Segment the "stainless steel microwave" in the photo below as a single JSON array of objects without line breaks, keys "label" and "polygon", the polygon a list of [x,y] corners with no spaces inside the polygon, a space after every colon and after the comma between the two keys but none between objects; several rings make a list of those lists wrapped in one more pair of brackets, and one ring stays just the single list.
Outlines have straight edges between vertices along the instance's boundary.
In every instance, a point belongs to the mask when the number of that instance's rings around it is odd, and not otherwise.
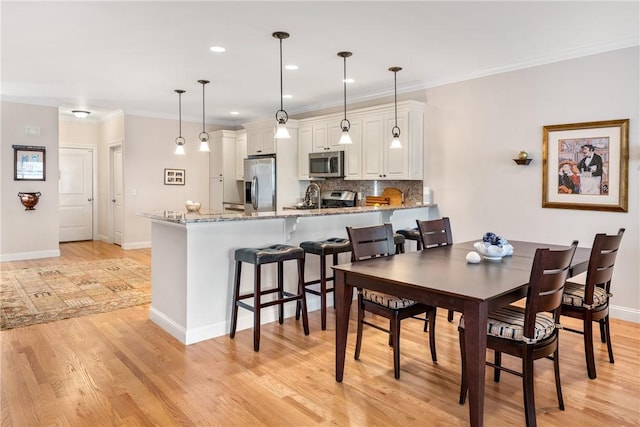
[{"label": "stainless steel microwave", "polygon": [[325,152],[309,153],[309,176],[312,178],[344,177],[344,151],[334,151],[332,152]]}]

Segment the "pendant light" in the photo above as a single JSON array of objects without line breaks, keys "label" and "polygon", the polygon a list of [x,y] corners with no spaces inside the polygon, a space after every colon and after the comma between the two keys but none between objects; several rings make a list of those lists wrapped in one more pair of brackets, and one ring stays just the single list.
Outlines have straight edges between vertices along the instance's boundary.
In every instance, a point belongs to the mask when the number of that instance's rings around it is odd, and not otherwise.
[{"label": "pendant light", "polygon": [[402,145],[400,141],[400,130],[397,124],[397,82],[396,75],[397,77],[397,72],[403,69],[400,67],[392,67],[388,70],[394,73],[394,98],[395,120],[395,124],[392,130],[392,135],[393,139],[389,148],[392,149],[401,149]]},{"label": "pendant light", "polygon": [[343,58],[344,64],[344,76],[343,81],[344,91],[344,119],[340,122],[340,126],[342,130],[342,133],[338,143],[341,144],[353,144],[349,134],[350,127],[350,123],[347,118],[346,111],[347,100],[346,102],[346,87],[347,83],[346,64],[346,58],[352,56],[351,52],[344,51],[337,53],[338,56]]},{"label": "pendant light", "polygon": [[291,137],[287,129],[286,124],[288,120],[288,115],[283,108],[283,87],[282,64],[282,40],[288,38],[289,34],[285,32],[275,32],[271,35],[280,41],[280,109],[276,112],[275,117],[277,121],[276,133],[275,138],[282,139],[286,139]]},{"label": "pendant light", "polygon": [[184,92],[186,91],[178,89],[174,91],[179,94],[179,136],[175,139],[176,147],[175,154],[178,155],[185,155],[184,144],[185,146],[185,140],[181,135],[181,97]]},{"label": "pendant light", "polygon": [[210,82],[207,80],[198,80],[198,83],[202,83],[203,93],[203,102],[202,106],[203,116],[202,132],[199,135],[200,144],[199,151],[202,152],[210,152],[209,141],[209,134],[205,130],[205,85]]}]

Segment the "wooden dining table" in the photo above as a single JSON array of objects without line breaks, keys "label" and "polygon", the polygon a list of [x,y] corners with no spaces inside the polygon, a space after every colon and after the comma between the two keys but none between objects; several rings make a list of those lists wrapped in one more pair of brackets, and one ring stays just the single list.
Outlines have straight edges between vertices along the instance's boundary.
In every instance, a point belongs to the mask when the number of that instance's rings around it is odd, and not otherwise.
[{"label": "wooden dining table", "polygon": [[[469,405],[469,420],[471,426],[483,426],[484,406],[486,340],[488,313],[525,297],[534,256],[537,248],[561,249],[567,246],[521,241],[509,241],[514,248],[513,255],[499,260],[483,260],[476,264],[467,263],[466,256],[473,248],[474,241],[457,244],[334,266],[335,274],[336,318],[336,381],[343,381],[350,308],[353,297],[353,288],[365,288],[460,312],[465,318],[465,333]],[[574,256],[570,271],[570,277],[586,271],[590,254],[590,248],[578,248]],[[452,401],[458,401],[457,395],[452,397]]]}]

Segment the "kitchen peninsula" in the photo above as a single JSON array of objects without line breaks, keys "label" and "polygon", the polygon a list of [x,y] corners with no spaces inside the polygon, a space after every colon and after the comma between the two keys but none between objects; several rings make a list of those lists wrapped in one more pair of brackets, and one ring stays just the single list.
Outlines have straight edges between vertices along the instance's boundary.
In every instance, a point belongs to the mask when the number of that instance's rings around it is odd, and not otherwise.
[{"label": "kitchen peninsula", "polygon": [[[152,221],[152,275],[150,319],[185,345],[228,334],[232,300],[235,249],[243,247],[259,247],[277,243],[295,245],[307,240],[317,240],[329,237],[346,237],[346,226],[362,227],[390,222],[397,229],[415,227],[415,219],[432,219],[438,217],[436,205],[362,207],[302,210],[288,209],[273,212],[220,214],[190,213],[170,211],[138,214]],[[304,280],[308,281],[319,277],[319,257],[307,257]],[[285,289],[295,290],[297,277],[296,267],[285,264]],[[263,266],[262,280],[267,288],[275,284],[276,266]],[[241,310],[238,319],[238,331],[252,327],[252,315]],[[276,307],[262,310],[262,320],[265,324],[276,320]],[[242,275],[241,291],[252,289],[253,275],[248,272]],[[319,310],[319,298],[308,297],[308,311]],[[294,316],[295,305],[288,303],[285,307],[285,317]],[[341,254],[340,262],[349,262],[349,253]],[[309,325],[312,331],[321,327],[313,322]]]}]

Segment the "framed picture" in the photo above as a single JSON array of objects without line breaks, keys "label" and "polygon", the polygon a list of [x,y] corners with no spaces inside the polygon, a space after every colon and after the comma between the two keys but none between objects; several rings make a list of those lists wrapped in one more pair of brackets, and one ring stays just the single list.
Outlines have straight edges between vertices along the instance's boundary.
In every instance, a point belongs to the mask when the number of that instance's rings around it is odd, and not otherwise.
[{"label": "framed picture", "polygon": [[185,185],[185,169],[172,169],[164,168],[164,185]]},{"label": "framed picture", "polygon": [[14,153],[14,180],[21,180],[42,181],[46,181],[46,148],[38,146],[29,146],[13,145]]},{"label": "framed picture", "polygon": [[543,126],[543,208],[552,208],[628,212],[628,143],[629,119]]}]

